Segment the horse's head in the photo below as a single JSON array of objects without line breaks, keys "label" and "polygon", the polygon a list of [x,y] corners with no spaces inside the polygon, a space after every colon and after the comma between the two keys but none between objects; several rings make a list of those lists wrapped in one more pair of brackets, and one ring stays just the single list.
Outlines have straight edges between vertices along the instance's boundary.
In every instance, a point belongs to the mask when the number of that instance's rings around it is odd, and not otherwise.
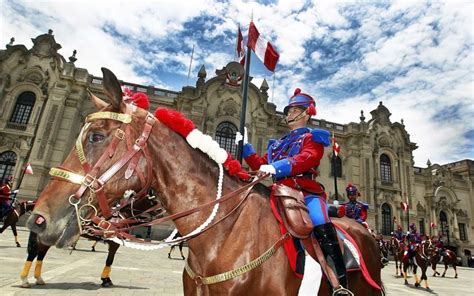
[{"label": "horse's head", "polygon": [[37,234],[42,243],[59,247],[65,247],[71,244],[81,234],[81,227],[93,216],[110,217],[110,205],[122,196],[123,192],[129,188],[138,192],[142,189],[149,186],[151,170],[147,164],[145,149],[146,143],[155,119],[144,110],[123,102],[121,87],[116,77],[110,70],[102,68],[104,91],[109,100],[110,105],[90,94],[92,99],[99,112],[88,115],[77,139],[75,145],[60,167],[52,168],[50,172],[51,179],[40,195],[33,212],[28,222],[28,227]]}]

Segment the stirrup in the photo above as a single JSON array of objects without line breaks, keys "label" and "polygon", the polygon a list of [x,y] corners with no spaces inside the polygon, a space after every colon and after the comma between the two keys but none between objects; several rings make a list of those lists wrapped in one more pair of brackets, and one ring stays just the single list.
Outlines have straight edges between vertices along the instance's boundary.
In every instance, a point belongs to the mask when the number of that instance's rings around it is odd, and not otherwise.
[{"label": "stirrup", "polygon": [[354,295],[351,291],[347,289],[342,286],[339,286],[338,288],[334,290],[332,296],[343,295],[347,295],[354,296]]}]

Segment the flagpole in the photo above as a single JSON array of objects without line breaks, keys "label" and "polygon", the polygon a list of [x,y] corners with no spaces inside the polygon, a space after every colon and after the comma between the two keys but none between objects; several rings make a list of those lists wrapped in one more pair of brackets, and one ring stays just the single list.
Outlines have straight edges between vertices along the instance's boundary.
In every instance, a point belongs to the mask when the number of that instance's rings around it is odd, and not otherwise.
[{"label": "flagpole", "polygon": [[408,195],[407,197],[407,201],[406,199],[407,205],[407,212],[406,210],[407,216],[406,214],[407,222],[407,230],[408,232],[410,228],[409,227],[410,223],[409,225],[409,208],[410,206],[408,202]]},{"label": "flagpole", "polygon": [[338,194],[337,181],[336,164],[336,155],[334,149],[335,141],[334,132],[332,138],[333,142],[332,145],[333,149],[332,162],[333,174],[334,180],[335,196],[335,200],[338,200]]},{"label": "flagpole", "polygon": [[194,51],[194,44],[193,44],[191,57],[190,62],[188,73],[187,80],[187,84],[186,84],[188,87],[189,83],[190,73],[191,71],[192,63]]},{"label": "flagpole", "polygon": [[[245,74],[243,87],[242,100],[242,106],[240,120],[240,126],[239,130],[242,135],[245,135],[245,131],[246,111],[247,101],[249,82],[250,63],[251,53],[251,49],[250,49],[247,44],[247,48],[245,64]],[[243,143],[243,139],[239,141],[238,150],[238,156],[237,158],[240,163],[242,163]]]}]

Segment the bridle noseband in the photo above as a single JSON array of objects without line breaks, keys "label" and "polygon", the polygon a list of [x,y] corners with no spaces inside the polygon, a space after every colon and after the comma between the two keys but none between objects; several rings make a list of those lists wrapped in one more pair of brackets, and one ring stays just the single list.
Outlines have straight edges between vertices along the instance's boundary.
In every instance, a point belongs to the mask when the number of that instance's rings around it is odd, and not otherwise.
[{"label": "bridle noseband", "polygon": [[[86,175],[77,173],[62,167],[51,168],[49,173],[52,177],[75,184],[80,185],[79,189],[69,197],[69,202],[75,209],[80,232],[82,234],[82,226],[88,223],[98,215],[98,210],[92,203],[94,195],[95,196],[102,214],[105,219],[109,219],[112,215],[108,202],[103,189],[106,183],[120,170],[127,164],[128,164],[125,174],[125,179],[129,179],[136,170],[139,175],[142,182],[141,190],[137,195],[138,197],[143,195],[147,192],[151,182],[152,169],[146,147],[152,128],[157,120],[152,114],[148,113],[145,119],[145,124],[141,134],[133,143],[126,142],[128,149],[126,153],[106,170],[102,169],[102,165],[115,154],[119,143],[123,140],[130,137],[130,129],[129,125],[132,121],[134,106],[127,104],[127,108],[125,113],[119,113],[102,111],[91,114],[86,117],[85,123],[76,141],[75,150],[82,167]],[[108,146],[97,162],[92,167],[87,161],[82,143],[83,135],[90,126],[93,120],[106,119],[122,122],[121,126],[114,132],[113,138]],[[136,169],[139,161],[143,155],[146,160],[146,164],[147,174],[146,178]],[[92,219],[87,219],[80,214],[84,209],[88,209],[88,212],[92,211]],[[81,200],[87,190],[89,190],[89,195],[86,203],[79,208]]]}]

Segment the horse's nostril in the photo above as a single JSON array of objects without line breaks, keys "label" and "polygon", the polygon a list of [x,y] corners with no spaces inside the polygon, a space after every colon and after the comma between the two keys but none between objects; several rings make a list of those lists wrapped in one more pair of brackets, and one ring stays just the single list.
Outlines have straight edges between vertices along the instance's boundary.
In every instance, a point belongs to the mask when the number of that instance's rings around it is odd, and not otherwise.
[{"label": "horse's nostril", "polygon": [[43,216],[39,215],[38,216],[35,221],[35,224],[39,226],[43,224],[45,222],[45,218]]}]

